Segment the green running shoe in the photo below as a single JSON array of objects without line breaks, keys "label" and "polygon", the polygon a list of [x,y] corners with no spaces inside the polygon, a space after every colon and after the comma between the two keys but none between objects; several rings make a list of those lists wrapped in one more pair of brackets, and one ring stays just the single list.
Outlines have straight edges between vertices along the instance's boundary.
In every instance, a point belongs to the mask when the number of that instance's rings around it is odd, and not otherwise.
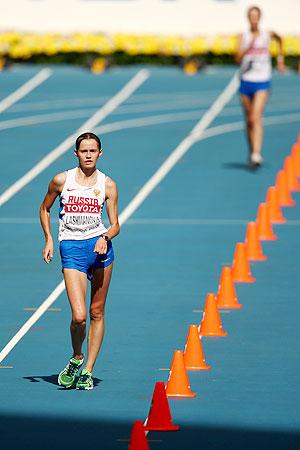
[{"label": "green running shoe", "polygon": [[76,389],[81,390],[92,390],[94,386],[93,383],[92,374],[93,373],[89,372],[85,367],[82,371],[80,376],[76,384]]},{"label": "green running shoe", "polygon": [[84,361],[84,359],[79,360],[75,358],[71,358],[69,362],[65,368],[59,373],[58,380],[58,384],[65,387],[66,388],[70,388],[74,385],[76,375],[80,369]]}]

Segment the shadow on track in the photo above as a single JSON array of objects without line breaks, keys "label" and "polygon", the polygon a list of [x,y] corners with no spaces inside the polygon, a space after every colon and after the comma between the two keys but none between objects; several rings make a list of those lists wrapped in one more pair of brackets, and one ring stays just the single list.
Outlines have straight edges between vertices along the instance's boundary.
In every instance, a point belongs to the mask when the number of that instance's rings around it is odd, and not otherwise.
[{"label": "shadow on track", "polygon": [[[0,415],[0,428],[2,448],[12,450],[28,449],[33,450],[57,450],[91,448],[107,450],[123,450],[128,449],[128,445],[132,422],[110,421],[101,418],[97,421],[90,419],[84,414],[82,420],[74,419],[70,410],[70,417],[47,417],[12,415]],[[300,433],[292,433],[274,430],[223,427],[193,426],[182,425],[179,432],[152,432],[148,435],[149,447],[153,450],[193,450],[197,449],[206,450],[261,450],[265,449],[280,450],[296,450],[300,448]]]},{"label": "shadow on track", "polygon": [[272,167],[267,163],[263,163],[263,165],[259,167],[250,167],[248,163],[234,162],[228,162],[222,164],[222,167],[226,169],[243,170],[252,173],[260,172],[261,171],[265,169],[263,168],[268,168]]},{"label": "shadow on track", "polygon": [[[58,374],[53,374],[51,375],[29,376],[22,378],[27,380],[30,382],[34,383],[38,383],[42,381],[55,385],[61,390],[66,390],[66,389],[59,386],[57,381],[58,377]],[[94,387],[96,387],[104,380],[98,379],[100,378],[93,377]]]}]

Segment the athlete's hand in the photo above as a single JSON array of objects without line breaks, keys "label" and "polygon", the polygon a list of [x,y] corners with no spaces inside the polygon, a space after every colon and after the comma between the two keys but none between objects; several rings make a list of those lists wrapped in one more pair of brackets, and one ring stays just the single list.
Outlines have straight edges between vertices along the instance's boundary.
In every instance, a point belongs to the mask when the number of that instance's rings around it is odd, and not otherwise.
[{"label": "athlete's hand", "polygon": [[97,241],[95,245],[94,252],[98,253],[99,254],[106,254],[107,252],[107,242],[101,236]]},{"label": "athlete's hand", "polygon": [[46,241],[46,244],[43,251],[43,257],[44,261],[48,264],[50,263],[53,257],[54,249],[53,242],[52,238]]}]

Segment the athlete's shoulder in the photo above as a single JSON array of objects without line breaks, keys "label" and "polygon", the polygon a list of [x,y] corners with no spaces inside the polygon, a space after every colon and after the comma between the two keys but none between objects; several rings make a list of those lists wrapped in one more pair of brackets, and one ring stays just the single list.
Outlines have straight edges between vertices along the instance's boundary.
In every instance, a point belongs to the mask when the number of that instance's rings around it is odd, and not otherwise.
[{"label": "athlete's shoulder", "polygon": [[117,186],[114,180],[107,176],[105,180],[105,185],[106,199],[110,198],[111,199],[116,199],[117,201],[118,195],[118,191]]},{"label": "athlete's shoulder", "polygon": [[67,175],[66,172],[62,172],[57,174],[53,177],[52,182],[56,187],[63,187],[63,186],[65,183]]},{"label": "athlete's shoulder", "polygon": [[111,178],[108,176],[106,176],[105,180],[105,184],[106,188],[111,188],[109,189],[117,188],[116,182]]}]

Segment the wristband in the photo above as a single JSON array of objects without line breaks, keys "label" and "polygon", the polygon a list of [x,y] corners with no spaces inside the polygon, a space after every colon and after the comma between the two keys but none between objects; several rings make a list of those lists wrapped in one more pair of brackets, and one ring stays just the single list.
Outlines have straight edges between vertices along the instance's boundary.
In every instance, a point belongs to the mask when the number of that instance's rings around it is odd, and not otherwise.
[{"label": "wristband", "polygon": [[109,237],[103,234],[104,235],[99,236],[102,238],[107,242],[110,241]]}]

